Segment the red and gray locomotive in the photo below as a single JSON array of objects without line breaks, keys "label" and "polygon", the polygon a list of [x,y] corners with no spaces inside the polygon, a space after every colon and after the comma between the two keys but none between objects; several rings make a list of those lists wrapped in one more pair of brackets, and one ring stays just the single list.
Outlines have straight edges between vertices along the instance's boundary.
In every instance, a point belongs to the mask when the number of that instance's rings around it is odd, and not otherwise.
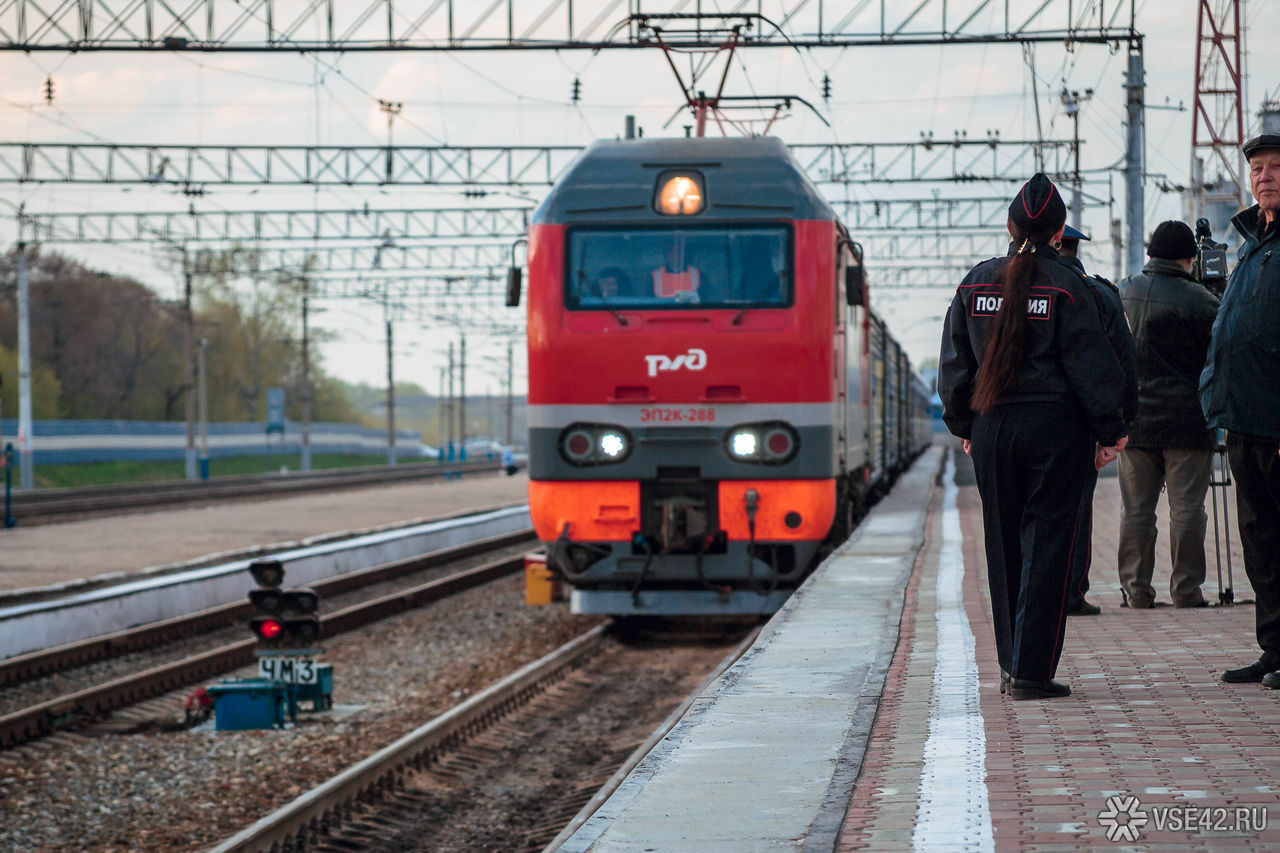
[{"label": "red and gray locomotive", "polygon": [[683,138],[600,141],[588,147],[536,210],[528,241],[529,505],[536,532],[547,548],[547,567],[571,585],[575,612],[666,615],[772,613],[803,580],[822,545],[837,545],[849,536],[860,512],[930,441],[928,394],[901,349],[867,305],[860,249],[780,140]]}]

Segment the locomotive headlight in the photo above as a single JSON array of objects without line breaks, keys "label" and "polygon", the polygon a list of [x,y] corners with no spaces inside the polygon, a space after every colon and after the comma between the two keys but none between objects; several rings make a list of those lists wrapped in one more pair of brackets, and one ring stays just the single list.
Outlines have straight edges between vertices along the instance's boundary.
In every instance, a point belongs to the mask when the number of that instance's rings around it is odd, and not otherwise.
[{"label": "locomotive headlight", "polygon": [[790,461],[798,451],[800,442],[798,434],[791,425],[780,421],[773,421],[740,425],[731,429],[725,436],[724,449],[729,456],[736,461],[761,464],[780,465]]},{"label": "locomotive headlight", "polygon": [[741,458],[750,458],[756,455],[758,444],[756,433],[745,430],[741,430],[733,432],[730,438],[730,448],[733,456]]},{"label": "locomotive headlight", "polygon": [[624,456],[627,448],[626,438],[622,434],[614,432],[606,432],[600,436],[599,442],[601,451],[605,456],[614,459]]},{"label": "locomotive headlight", "polygon": [[632,450],[632,439],[627,430],[617,425],[586,423],[575,423],[566,428],[560,435],[559,446],[562,456],[571,464],[583,466],[618,463],[626,459]]}]

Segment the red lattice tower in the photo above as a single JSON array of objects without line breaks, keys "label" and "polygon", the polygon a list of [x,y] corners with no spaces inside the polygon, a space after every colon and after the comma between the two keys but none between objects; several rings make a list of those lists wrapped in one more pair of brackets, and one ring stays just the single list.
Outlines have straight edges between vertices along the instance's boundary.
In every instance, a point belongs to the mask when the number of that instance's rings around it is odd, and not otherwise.
[{"label": "red lattice tower", "polygon": [[1203,159],[1205,174],[1217,171],[1216,179],[1200,178],[1204,183],[1218,184],[1237,189],[1243,203],[1247,198],[1247,186],[1243,185],[1244,171],[1240,146],[1244,140],[1243,65],[1243,25],[1240,0],[1199,0],[1196,49],[1196,87],[1192,133],[1192,177],[1194,183],[1198,174],[1197,161]]}]

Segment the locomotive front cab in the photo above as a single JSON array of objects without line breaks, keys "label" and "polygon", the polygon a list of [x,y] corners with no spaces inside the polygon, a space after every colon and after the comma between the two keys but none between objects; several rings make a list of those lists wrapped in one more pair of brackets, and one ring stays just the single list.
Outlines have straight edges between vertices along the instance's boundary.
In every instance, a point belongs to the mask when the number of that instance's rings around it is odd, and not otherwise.
[{"label": "locomotive front cab", "polygon": [[[836,370],[831,328],[836,321],[834,220],[800,174],[777,140],[644,140],[598,144],[589,149],[535,215],[529,243],[530,507],[536,531],[548,547],[548,566],[570,582],[577,612],[636,613],[771,613],[802,580],[836,513]],[[772,189],[767,200],[752,184],[752,174]]]}]

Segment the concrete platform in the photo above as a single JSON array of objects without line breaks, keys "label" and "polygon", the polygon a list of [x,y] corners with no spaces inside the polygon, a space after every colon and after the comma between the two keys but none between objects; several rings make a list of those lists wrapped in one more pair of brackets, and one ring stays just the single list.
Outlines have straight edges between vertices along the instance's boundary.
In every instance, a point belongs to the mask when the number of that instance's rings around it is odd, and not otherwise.
[{"label": "concrete platform", "polygon": [[499,475],[452,481],[433,481],[272,498],[268,500],[228,502],[42,526],[0,529],[0,603],[13,591],[50,587],[82,590],[91,584],[119,583],[162,572],[216,563],[254,552],[269,552],[304,546],[343,532],[371,532],[395,525],[431,520],[488,507],[520,505],[527,502],[528,477],[522,472],[514,476]]},{"label": "concrete platform", "polygon": [[[1252,599],[1232,524],[1235,606],[1135,611],[1121,608],[1116,563],[1120,500],[1116,477],[1103,476],[1096,492],[1091,600],[1104,608],[1099,616],[1070,617],[1059,676],[1074,688],[1070,698],[1015,703],[1001,695],[986,585],[979,498],[974,487],[948,475],[944,489],[929,488],[942,453],[924,456],[854,536],[773,619],[754,649],[718,680],[594,816],[560,849],[577,851],[832,850],[1173,850],[1280,849],[1280,691],[1219,682],[1220,671],[1256,660]],[[1162,505],[1155,586],[1166,603],[1169,568],[1166,511]],[[1206,597],[1218,601],[1211,522]]]},{"label": "concrete platform", "polygon": [[832,849],[863,757],[897,635],[905,587],[924,536],[926,511],[941,453],[937,446],[926,453],[873,510],[849,542],[829,558],[773,618],[751,650],[720,678],[590,820],[559,849],[567,851],[730,851],[813,848]]}]

